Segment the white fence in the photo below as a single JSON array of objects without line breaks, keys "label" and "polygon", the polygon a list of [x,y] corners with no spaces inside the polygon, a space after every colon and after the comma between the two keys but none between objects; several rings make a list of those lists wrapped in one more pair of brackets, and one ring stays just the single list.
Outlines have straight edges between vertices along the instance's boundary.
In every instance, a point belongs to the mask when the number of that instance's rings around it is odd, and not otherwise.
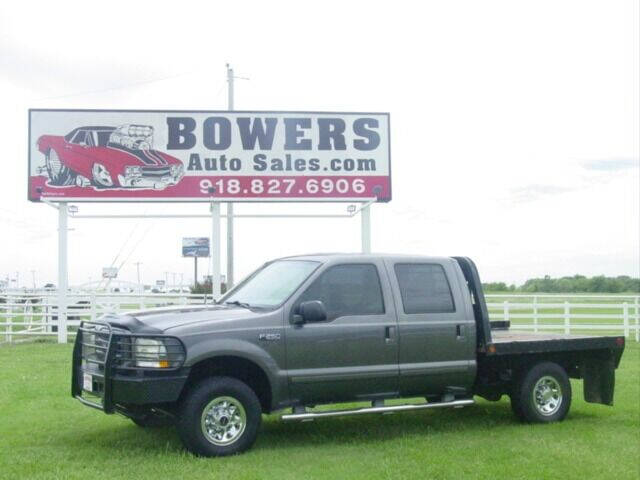
[{"label": "white fence", "polygon": [[[69,327],[69,335],[73,335],[82,320],[95,320],[106,313],[116,313],[175,305],[199,305],[212,303],[212,296],[181,293],[138,294],[132,293],[70,293],[67,297],[67,327]],[[58,336],[58,297],[56,292],[44,293],[16,293],[0,294],[0,343],[11,343],[20,338]]]},{"label": "white fence", "polygon": [[640,296],[610,295],[487,295],[487,305],[491,320],[506,320],[511,322],[511,330],[551,331],[567,334],[577,333],[599,335],[622,335],[640,342]]},{"label": "white fence", "polygon": [[[509,320],[513,330],[549,331],[569,334],[574,333],[586,333],[608,335],[620,335],[640,341],[640,296],[603,295],[510,295],[486,295],[491,320]],[[12,293],[0,294],[0,343],[12,343],[35,337],[57,337],[57,294],[53,292],[39,293]],[[158,294],[70,293],[67,298],[67,324],[71,336],[82,320],[94,320],[105,314],[172,305],[206,304],[212,302],[212,295],[195,295],[182,293],[168,294]]]}]

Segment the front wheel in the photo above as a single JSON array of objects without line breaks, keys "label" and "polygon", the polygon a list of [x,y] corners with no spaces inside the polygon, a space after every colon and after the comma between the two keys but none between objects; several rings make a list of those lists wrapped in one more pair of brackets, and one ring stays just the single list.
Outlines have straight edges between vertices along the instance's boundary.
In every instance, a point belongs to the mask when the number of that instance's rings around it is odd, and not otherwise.
[{"label": "front wheel", "polygon": [[522,379],[512,397],[512,405],[514,412],[521,420],[532,423],[549,423],[564,420],[570,408],[572,396],[571,385],[567,373],[560,365],[550,362],[544,362],[536,365],[527,372]]},{"label": "front wheel", "polygon": [[185,447],[194,454],[209,457],[230,455],[243,452],[253,445],[261,422],[261,405],[253,390],[239,380],[229,377],[214,377],[202,381],[193,387],[181,404],[179,418],[177,424],[179,434]]},{"label": "front wheel", "polygon": [[92,180],[95,186],[100,187],[113,187],[114,183],[111,175],[107,168],[103,165],[99,163],[95,163],[92,168]]}]

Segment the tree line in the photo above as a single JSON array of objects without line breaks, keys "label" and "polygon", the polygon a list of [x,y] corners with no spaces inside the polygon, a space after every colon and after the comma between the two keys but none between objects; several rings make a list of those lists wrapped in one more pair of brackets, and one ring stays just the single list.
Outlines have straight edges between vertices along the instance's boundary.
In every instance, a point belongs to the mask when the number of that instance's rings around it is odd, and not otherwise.
[{"label": "tree line", "polygon": [[542,278],[536,278],[528,279],[524,284],[517,286],[513,284],[508,285],[504,282],[493,282],[483,283],[483,287],[486,292],[500,292],[545,293],[640,293],[640,278],[634,278],[627,276],[606,277],[602,275],[600,276],[588,277],[580,275],[576,275],[568,277],[552,278],[548,275]]}]

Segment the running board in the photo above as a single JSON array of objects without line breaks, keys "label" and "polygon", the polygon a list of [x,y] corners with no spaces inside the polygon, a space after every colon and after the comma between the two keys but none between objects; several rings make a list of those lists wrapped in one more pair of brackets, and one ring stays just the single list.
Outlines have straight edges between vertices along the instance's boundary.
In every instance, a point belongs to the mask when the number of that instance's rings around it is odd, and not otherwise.
[{"label": "running board", "polygon": [[300,420],[302,421],[320,418],[353,415],[377,413],[386,413],[413,410],[427,409],[432,408],[442,408],[449,407],[458,408],[474,404],[474,400],[470,399],[456,400],[447,402],[443,402],[419,404],[412,404],[389,406],[379,406],[365,407],[357,409],[351,409],[327,411],[298,413],[285,414],[281,416],[281,420],[288,421]]}]

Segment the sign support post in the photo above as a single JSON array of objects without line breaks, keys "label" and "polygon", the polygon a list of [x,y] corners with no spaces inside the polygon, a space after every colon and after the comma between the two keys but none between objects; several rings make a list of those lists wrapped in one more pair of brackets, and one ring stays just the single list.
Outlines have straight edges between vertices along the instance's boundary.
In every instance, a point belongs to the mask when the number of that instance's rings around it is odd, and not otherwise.
[{"label": "sign support post", "polygon": [[220,247],[221,243],[221,222],[220,203],[212,200],[211,205],[212,234],[210,251],[211,257],[212,292],[213,299],[216,301],[221,294],[220,282],[221,284],[221,251]]},{"label": "sign support post", "polygon": [[58,309],[57,313],[58,325],[58,343],[67,343],[67,297],[68,281],[67,258],[67,243],[68,227],[67,202],[62,202],[57,206],[58,212]]},{"label": "sign support post", "polygon": [[360,211],[361,219],[361,253],[371,253],[371,238],[370,227],[371,223],[370,210],[371,204],[365,204]]},{"label": "sign support post", "polygon": [[[227,202],[227,272],[226,277],[227,291],[233,286],[234,280],[234,207],[233,202]],[[233,70],[227,63],[228,98],[228,111],[234,111],[234,81]]]},{"label": "sign support post", "polygon": [[197,288],[198,282],[198,274],[197,261],[198,257],[196,256],[194,256],[194,284]]}]

